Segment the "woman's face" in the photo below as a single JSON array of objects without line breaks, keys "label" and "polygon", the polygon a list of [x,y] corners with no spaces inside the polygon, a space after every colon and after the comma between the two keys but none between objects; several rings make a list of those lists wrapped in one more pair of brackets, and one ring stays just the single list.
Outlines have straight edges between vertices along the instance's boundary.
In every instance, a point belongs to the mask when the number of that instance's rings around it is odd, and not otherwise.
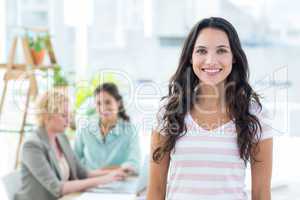
[{"label": "woman's face", "polygon": [[111,95],[108,92],[102,91],[97,95],[96,96],[96,108],[99,115],[102,120],[106,121],[110,121],[115,119],[118,117],[119,107],[119,102]]},{"label": "woman's face", "polygon": [[68,103],[66,102],[65,101],[64,106],[62,112],[53,114],[49,114],[47,118],[46,119],[46,125],[50,130],[51,128],[52,132],[59,133],[63,133],[68,126],[69,124],[69,114]]},{"label": "woman's face", "polygon": [[229,40],[227,34],[223,31],[218,29],[210,28],[206,28],[201,30],[196,40],[194,47],[191,61],[192,63],[193,70],[196,75],[199,79],[201,83],[208,85],[216,86],[217,85],[224,82],[230,73],[232,69],[233,59],[233,55],[231,51]]}]

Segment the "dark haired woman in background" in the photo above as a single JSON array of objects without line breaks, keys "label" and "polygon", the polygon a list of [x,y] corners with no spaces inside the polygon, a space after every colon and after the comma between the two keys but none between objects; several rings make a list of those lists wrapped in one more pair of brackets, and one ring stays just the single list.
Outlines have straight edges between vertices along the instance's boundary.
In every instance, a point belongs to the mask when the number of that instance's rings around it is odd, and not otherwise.
[{"label": "dark haired woman in background", "polygon": [[248,199],[245,190],[245,171],[247,163],[251,164],[252,187],[252,200],[271,200],[270,185],[272,166],[272,131],[266,122],[266,113],[262,107],[258,96],[249,84],[249,72],[247,59],[240,42],[237,32],[229,22],[221,18],[212,17],[203,20],[196,24],[189,34],[184,44],[177,70],[170,80],[168,94],[164,99],[163,104],[158,115],[158,124],[152,135],[152,161],[150,167],[150,178],[147,199],[152,200],[194,200],[198,199],[213,200],[219,200]]},{"label": "dark haired woman in background", "polygon": [[105,83],[97,87],[94,92],[97,112],[98,116],[88,119],[87,125],[82,123],[78,130],[75,141],[75,152],[83,164],[89,169],[102,169],[103,171],[120,170],[133,173],[138,173],[140,162],[140,150],[137,130],[131,122],[130,124],[130,119],[125,110],[123,103],[122,97],[119,93],[117,86],[112,83]]}]

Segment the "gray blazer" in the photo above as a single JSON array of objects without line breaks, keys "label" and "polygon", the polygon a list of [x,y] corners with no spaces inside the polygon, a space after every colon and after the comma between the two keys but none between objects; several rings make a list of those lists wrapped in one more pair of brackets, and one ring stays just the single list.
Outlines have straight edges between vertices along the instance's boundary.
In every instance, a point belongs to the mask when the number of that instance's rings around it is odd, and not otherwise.
[{"label": "gray blazer", "polygon": [[[22,186],[15,196],[15,200],[55,200],[59,199],[62,195],[62,185],[63,185],[61,172],[54,150],[50,145],[48,137],[46,132],[43,128],[39,128],[24,144],[22,149],[21,168],[20,172],[22,181]],[[82,179],[87,178],[87,173],[86,169],[82,166],[75,156],[70,145],[68,139],[63,133],[58,136],[58,141],[61,147],[70,168],[70,180]]]}]

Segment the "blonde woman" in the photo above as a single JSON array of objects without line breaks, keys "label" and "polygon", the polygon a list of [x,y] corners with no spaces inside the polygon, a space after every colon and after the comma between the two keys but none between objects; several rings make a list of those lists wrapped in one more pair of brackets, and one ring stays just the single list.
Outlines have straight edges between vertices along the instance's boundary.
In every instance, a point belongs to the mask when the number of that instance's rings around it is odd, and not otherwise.
[{"label": "blonde woman", "polygon": [[38,128],[34,134],[24,143],[22,151],[21,168],[22,185],[21,189],[15,196],[15,200],[55,200],[67,194],[80,191],[103,184],[103,185],[116,180],[122,180],[126,175],[120,171],[105,173],[99,170],[88,172],[78,161],[73,153],[67,138],[64,133],[69,121],[68,98],[58,91],[49,91],[42,96],[38,103],[37,116]]}]

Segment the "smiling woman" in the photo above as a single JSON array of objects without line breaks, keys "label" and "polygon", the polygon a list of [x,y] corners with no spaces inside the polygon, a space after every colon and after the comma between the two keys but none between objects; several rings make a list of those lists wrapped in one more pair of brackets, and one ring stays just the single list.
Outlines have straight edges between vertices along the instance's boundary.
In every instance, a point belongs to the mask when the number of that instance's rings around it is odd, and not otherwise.
[{"label": "smiling woman", "polygon": [[192,57],[192,62],[194,74],[195,73],[203,83],[213,85],[217,84],[222,81],[230,74],[232,67],[233,57],[228,39],[226,33],[220,30],[212,28],[207,28],[202,31],[202,34],[200,34],[196,41],[195,46]]},{"label": "smiling woman", "polygon": [[112,171],[117,170],[132,173],[139,173],[139,169],[141,157],[138,133],[134,124],[130,122],[130,118],[127,114],[123,103],[123,99],[117,87],[114,83],[103,83],[96,88],[94,92],[97,115],[89,118],[87,123],[78,128],[75,143],[75,152],[84,166],[90,169],[101,169],[107,171]]},{"label": "smiling woman", "polygon": [[245,188],[245,171],[247,163],[251,163],[252,187],[252,199],[258,199],[271,200],[270,186],[272,163],[272,139],[273,133],[269,126],[265,123],[266,113],[262,108],[259,97],[248,83],[249,72],[247,59],[242,47],[237,33],[233,26],[223,18],[211,17],[202,20],[193,27],[186,40],[183,47],[177,70],[170,80],[168,93],[158,114],[158,125],[154,130],[152,136],[152,162],[150,168],[150,181],[147,198],[148,200],[199,199],[211,200],[240,199],[247,199]]}]

